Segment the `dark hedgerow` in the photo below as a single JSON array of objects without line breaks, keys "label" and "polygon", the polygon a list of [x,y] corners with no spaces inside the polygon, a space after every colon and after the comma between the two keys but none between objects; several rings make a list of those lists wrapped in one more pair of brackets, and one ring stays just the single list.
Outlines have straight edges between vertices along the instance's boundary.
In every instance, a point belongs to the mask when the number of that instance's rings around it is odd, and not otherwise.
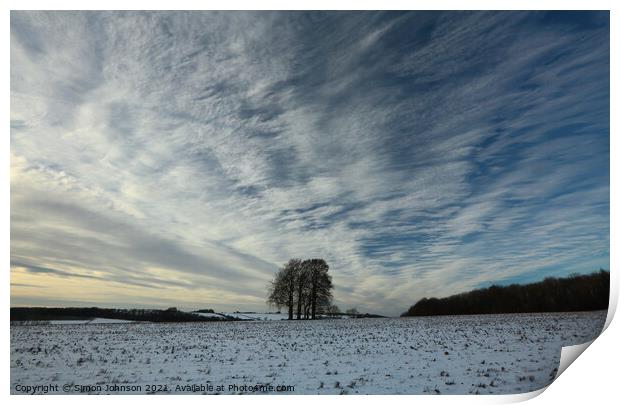
[{"label": "dark hedgerow", "polygon": [[76,319],[102,318],[117,319],[122,319],[136,321],[163,322],[201,322],[227,320],[222,318],[218,318],[204,317],[197,314],[179,311],[175,308],[170,308],[167,310],[143,309],[115,309],[92,307],[85,308],[81,307],[52,308],[44,307],[15,307],[10,309],[10,321],[17,321],[67,320]]},{"label": "dark hedgerow", "polygon": [[523,285],[493,286],[443,298],[423,298],[400,316],[462,315],[508,313],[552,312],[587,311],[608,309],[610,285],[610,278],[609,271],[602,270],[588,275],[575,275],[564,278],[547,278],[540,282]]}]

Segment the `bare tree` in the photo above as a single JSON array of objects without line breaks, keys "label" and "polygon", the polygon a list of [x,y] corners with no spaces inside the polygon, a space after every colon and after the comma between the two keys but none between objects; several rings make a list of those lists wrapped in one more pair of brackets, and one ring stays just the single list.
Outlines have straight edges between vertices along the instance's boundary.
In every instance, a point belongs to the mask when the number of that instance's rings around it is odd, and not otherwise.
[{"label": "bare tree", "polygon": [[341,312],[340,308],[336,305],[330,305],[326,307],[325,312],[326,314],[331,315],[337,315],[341,313]]},{"label": "bare tree", "polygon": [[331,304],[333,284],[328,271],[329,267],[324,259],[312,259],[303,261],[299,259],[290,259],[276,274],[273,281],[269,283],[267,303],[274,305],[278,308],[288,307],[288,319],[294,319],[294,308],[296,305],[296,319],[316,319],[317,313],[325,313]]},{"label": "bare tree", "polygon": [[297,314],[297,320],[300,320],[302,317],[302,311],[305,299],[307,295],[307,288],[306,284],[308,279],[308,271],[304,263],[306,262],[302,262],[299,271],[297,272],[295,284],[296,284],[296,288]]},{"label": "bare tree", "polygon": [[328,273],[329,267],[324,259],[311,259],[303,262],[304,267],[308,273],[310,289],[310,303],[311,319],[316,319],[317,305],[319,302],[324,306],[328,304],[331,301],[332,295],[331,291],[333,288],[331,277]]},{"label": "bare tree", "polygon": [[274,305],[279,309],[282,307],[288,307],[288,319],[292,321],[293,317],[295,290],[298,274],[301,270],[302,261],[299,259],[290,259],[278,272],[273,280],[270,284],[269,290],[268,303]]}]

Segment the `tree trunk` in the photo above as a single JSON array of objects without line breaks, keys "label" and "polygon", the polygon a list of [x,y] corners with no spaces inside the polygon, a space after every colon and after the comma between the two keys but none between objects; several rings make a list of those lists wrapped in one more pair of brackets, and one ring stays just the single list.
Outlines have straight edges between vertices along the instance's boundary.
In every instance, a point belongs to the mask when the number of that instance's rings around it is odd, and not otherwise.
[{"label": "tree trunk", "polygon": [[311,299],[311,319],[315,320],[316,310],[317,290],[316,285],[316,278],[314,278],[313,281]]},{"label": "tree trunk", "polygon": [[298,286],[298,293],[297,300],[298,298],[297,305],[297,319],[300,320],[301,318],[302,313],[303,295],[303,282],[300,282]]},{"label": "tree trunk", "polygon": [[288,304],[288,320],[292,320],[293,318],[293,304],[294,306],[293,299],[294,292],[292,289],[289,291]]}]

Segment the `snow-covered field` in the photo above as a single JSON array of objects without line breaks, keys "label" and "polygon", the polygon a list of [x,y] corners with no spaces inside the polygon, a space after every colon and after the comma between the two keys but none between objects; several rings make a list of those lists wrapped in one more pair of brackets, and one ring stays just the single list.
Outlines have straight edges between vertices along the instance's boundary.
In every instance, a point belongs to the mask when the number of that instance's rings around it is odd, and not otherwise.
[{"label": "snow-covered field", "polygon": [[20,325],[22,326],[45,325],[74,325],[97,324],[109,324],[132,323],[136,321],[122,319],[100,318],[89,318],[87,319],[63,320],[51,320],[29,321],[20,321],[12,322],[12,326],[16,326]]},{"label": "snow-covered field", "polygon": [[265,321],[276,320],[287,320],[288,314],[284,313],[247,313],[233,312],[231,313],[224,313],[225,315],[244,320],[261,320]]},{"label": "snow-covered field", "polygon": [[29,387],[44,384],[58,386],[60,393],[82,389],[92,390],[123,387],[145,393],[150,388],[178,395],[192,389],[217,394],[218,385],[223,385],[222,393],[240,393],[230,385],[235,385],[241,390],[260,384],[275,386],[293,385],[295,394],[467,394],[516,393],[536,390],[551,383],[558,365],[561,347],[585,342],[596,337],[604,324],[606,312],[493,315],[390,319],[357,319],[271,322],[145,323],[110,324],[106,323],[19,326],[11,325],[11,393],[22,393]]},{"label": "snow-covered field", "polygon": [[211,313],[205,313],[193,312],[196,314],[207,318],[226,319],[234,318],[239,320],[258,321],[282,320],[286,320],[288,315],[280,313],[253,313],[233,312]]},{"label": "snow-covered field", "polygon": [[76,320],[53,320],[48,322],[51,324],[59,324],[57,325],[65,324],[69,325],[74,324],[109,324],[130,323],[134,321],[128,320],[119,319],[99,318],[92,318],[94,319]]}]

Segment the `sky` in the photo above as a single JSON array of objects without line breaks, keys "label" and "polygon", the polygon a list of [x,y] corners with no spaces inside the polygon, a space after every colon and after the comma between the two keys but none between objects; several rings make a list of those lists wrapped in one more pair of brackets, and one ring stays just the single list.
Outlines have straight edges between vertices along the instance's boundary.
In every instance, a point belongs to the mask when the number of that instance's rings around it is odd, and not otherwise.
[{"label": "sky", "polygon": [[522,283],[609,268],[609,12],[51,12],[11,11],[11,305],[133,307],[265,311],[267,286],[279,267],[291,257],[323,257],[330,266],[337,306],[396,316],[423,297],[441,297],[493,284]]}]

